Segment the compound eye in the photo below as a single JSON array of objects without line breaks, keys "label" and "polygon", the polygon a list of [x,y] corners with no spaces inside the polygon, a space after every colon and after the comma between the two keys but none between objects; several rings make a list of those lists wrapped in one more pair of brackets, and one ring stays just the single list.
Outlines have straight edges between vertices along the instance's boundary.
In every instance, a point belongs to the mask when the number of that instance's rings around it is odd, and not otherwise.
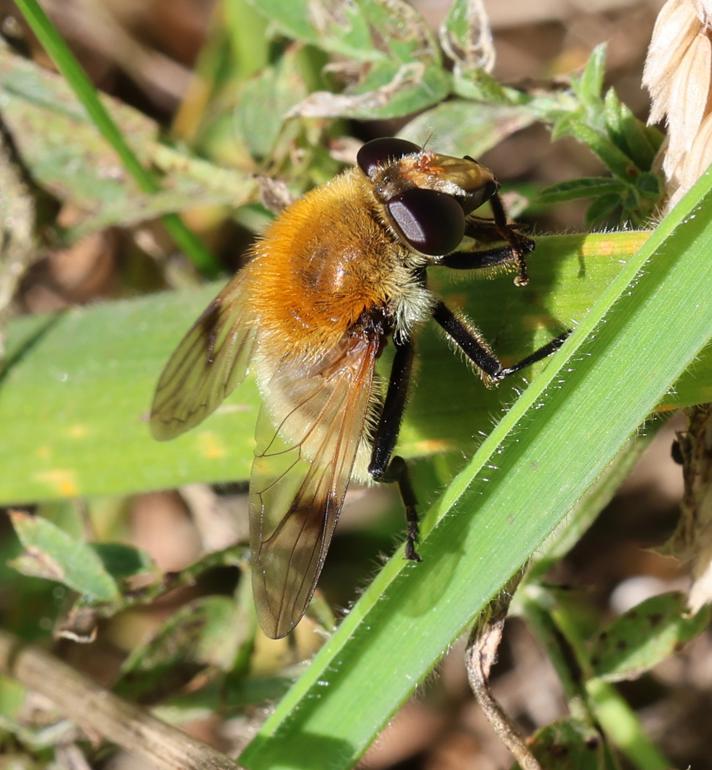
[{"label": "compound eye", "polygon": [[357,164],[366,175],[370,177],[378,166],[397,160],[408,154],[420,152],[421,148],[417,145],[409,141],[392,137],[384,137],[371,140],[363,145],[357,153]]},{"label": "compound eye", "polygon": [[462,206],[454,197],[441,192],[417,188],[407,190],[392,198],[387,204],[388,211],[404,237],[416,250],[426,255],[435,256],[447,254],[455,250],[464,237],[465,227],[465,216]]}]

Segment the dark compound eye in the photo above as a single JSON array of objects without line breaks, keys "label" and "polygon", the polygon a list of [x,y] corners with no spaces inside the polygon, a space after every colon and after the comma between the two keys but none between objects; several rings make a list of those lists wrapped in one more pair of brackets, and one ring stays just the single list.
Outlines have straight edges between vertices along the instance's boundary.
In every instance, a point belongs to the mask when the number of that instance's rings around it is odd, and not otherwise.
[{"label": "dark compound eye", "polygon": [[409,141],[392,137],[385,137],[371,140],[362,146],[357,155],[357,164],[366,175],[370,177],[377,166],[399,159],[403,156],[422,151],[419,146]]},{"label": "dark compound eye", "polygon": [[465,225],[465,215],[461,204],[452,196],[436,191],[416,188],[405,191],[391,199],[387,205],[389,213],[404,237],[415,249],[424,254],[434,256],[447,254],[455,250],[464,237]]}]

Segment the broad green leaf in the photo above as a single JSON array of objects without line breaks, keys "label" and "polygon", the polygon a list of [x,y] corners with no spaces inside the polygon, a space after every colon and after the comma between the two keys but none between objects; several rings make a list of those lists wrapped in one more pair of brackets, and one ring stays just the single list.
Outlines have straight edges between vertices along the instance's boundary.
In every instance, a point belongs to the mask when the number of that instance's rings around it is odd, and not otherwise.
[{"label": "broad green leaf", "polygon": [[636,678],[672,654],[687,642],[701,633],[709,624],[712,613],[710,606],[691,616],[686,608],[686,596],[680,593],[667,593],[650,598],[623,614],[604,629],[591,646],[591,662],[596,674],[608,681],[617,681]]},{"label": "broad green leaf", "polygon": [[445,98],[449,92],[451,80],[449,74],[437,64],[425,62],[410,62],[402,64],[392,61],[378,63],[370,67],[360,82],[348,91],[355,97],[377,94],[379,100],[369,105],[374,113],[368,113],[364,107],[347,116],[369,119],[401,116],[413,113],[436,104]]},{"label": "broad green leaf", "polygon": [[[545,770],[607,770],[606,753],[601,736],[592,728],[574,719],[566,719],[548,725],[536,731],[527,743],[530,749]],[[511,770],[520,770],[520,764],[514,764]]]},{"label": "broad green leaf", "polygon": [[254,7],[261,13],[281,32],[289,37],[320,47],[327,51],[361,61],[374,61],[390,59],[406,62],[419,59],[438,62],[439,54],[432,33],[418,12],[402,0],[359,0],[355,2],[343,0],[253,0]]},{"label": "broad green leaf", "polygon": [[533,563],[528,570],[526,578],[527,583],[546,573],[548,569],[563,558],[581,539],[584,534],[612,499],[628,475],[664,422],[660,418],[649,421],[640,433],[626,442],[619,453],[543,544]]},{"label": "broad green leaf", "polygon": [[524,108],[515,106],[479,104],[464,100],[455,99],[439,104],[414,118],[401,129],[398,136],[446,154],[457,156],[469,155],[475,157],[479,157],[510,135],[530,125],[534,120],[534,116]]},{"label": "broad green leaf", "polygon": [[[92,548],[108,561],[108,567],[116,570],[116,577],[120,579],[130,578],[134,575],[146,575],[154,579],[138,587],[129,583],[129,588],[116,603],[87,608],[81,601],[73,608],[64,626],[71,631],[75,631],[75,619],[85,628],[100,618],[110,617],[130,607],[153,604],[156,600],[177,589],[193,588],[203,574],[217,568],[230,567],[246,572],[249,549],[246,544],[240,543],[218,551],[211,551],[181,570],[161,574],[154,563],[141,551],[130,553],[131,547],[110,543],[103,550],[100,544],[92,544]],[[254,626],[254,609],[251,598],[248,605],[242,589],[241,582],[236,599],[239,613],[238,624],[245,628]]]},{"label": "broad green leaf", "polygon": [[0,94],[4,123],[11,134],[21,158],[35,181],[60,199],[71,202],[82,212],[83,218],[73,229],[71,237],[75,238],[113,224],[129,225],[170,212],[194,208],[197,204],[222,204],[236,206],[259,197],[256,182],[249,175],[223,169],[158,143],[158,126],[140,113],[108,97],[103,97],[104,103],[142,161],[158,166],[165,172],[160,191],[153,193],[144,193],[123,169],[113,149],[100,134],[62,78],[10,53],[6,48],[0,47]]},{"label": "broad green leaf", "polygon": [[45,519],[19,511],[11,511],[9,515],[16,533],[25,550],[10,565],[23,574],[59,582],[80,593],[86,600],[94,602],[112,602],[118,600],[119,592],[116,584],[91,546],[73,538]]},{"label": "broad green leaf", "polygon": [[321,0],[269,0],[255,5],[279,30],[288,36],[330,52],[361,62],[355,82],[341,93],[320,90],[313,93],[293,108],[289,114],[307,117],[345,117],[369,119],[399,117],[422,110],[444,99],[450,91],[451,77],[441,64],[439,50],[432,33],[419,13],[403,0],[369,0],[325,2]]},{"label": "broad green leaf", "polygon": [[[0,481],[0,503],[105,494],[119,494],[195,483],[247,479],[252,461],[252,439],[259,401],[254,381],[249,377],[213,416],[192,431],[171,442],[155,442],[150,435],[146,419],[157,377],[181,336],[217,292],[219,285],[73,309],[60,315],[18,319],[8,326],[6,363],[0,374],[0,420],[4,435]],[[463,307],[507,362],[516,360],[579,320],[645,239],[648,233],[627,232],[603,235],[542,237],[530,261],[532,281],[525,289],[516,289],[509,274],[489,281],[439,268],[432,271],[431,286],[454,306]],[[408,406],[398,449],[408,457],[447,451],[472,452],[479,434],[491,431],[492,417],[513,400],[522,379],[489,391],[453,353],[429,323],[418,340],[420,372]],[[664,399],[666,409],[705,401],[712,398],[711,349]],[[383,365],[387,368],[390,345],[383,354]]]},{"label": "broad green leaf", "polygon": [[332,770],[349,769],[458,636],[582,496],[708,341],[712,330],[712,271],[700,270],[712,246],[712,174],[706,174],[595,301],[567,341],[500,420],[475,455],[425,517],[420,564],[406,563],[401,550],[386,564],[239,758],[248,770],[281,770],[329,765]]},{"label": "broad green leaf", "polygon": [[85,517],[74,499],[65,499],[42,504],[36,512],[40,518],[47,521],[75,540],[83,540],[87,530],[87,522]]},{"label": "broad green leaf", "polygon": [[310,0],[251,0],[254,7],[267,18],[272,25],[281,33],[291,38],[321,47],[328,51],[352,58],[370,61],[385,55],[374,46],[368,24],[357,4],[344,2],[326,3],[319,0],[315,3]]}]

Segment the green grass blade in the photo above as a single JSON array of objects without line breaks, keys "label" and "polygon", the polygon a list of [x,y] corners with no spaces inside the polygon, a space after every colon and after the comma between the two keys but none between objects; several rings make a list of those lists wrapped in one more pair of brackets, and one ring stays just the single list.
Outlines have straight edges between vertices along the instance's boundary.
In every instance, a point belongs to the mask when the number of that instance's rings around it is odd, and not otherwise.
[{"label": "green grass blade", "polygon": [[[119,129],[100,100],[95,88],[55,27],[36,0],[16,0],[17,6],[45,49],[76,94],[99,131],[114,149],[128,172],[144,192],[155,193],[161,189],[155,176],[143,167]],[[161,220],[176,244],[194,263],[200,270],[210,275],[217,275],[219,268],[215,258],[176,214],[166,214]]]},{"label": "green grass blade", "polygon": [[[173,347],[219,287],[215,286],[79,308],[57,316],[18,318],[8,326],[6,370],[0,370],[0,423],[3,427],[0,472],[0,504],[82,495],[121,494],[200,481],[209,482],[247,478],[252,460],[252,435],[259,402],[255,385],[249,378],[217,413],[197,428],[172,442],[155,442],[149,434],[146,418],[155,382]],[[434,270],[431,283],[453,306],[462,304],[506,361],[516,360],[582,316],[648,235],[643,232],[587,236],[556,236],[540,238],[531,262],[532,283],[525,289],[514,288],[510,275],[486,282],[464,274],[455,282],[450,271]],[[447,451],[472,454],[479,432],[490,432],[493,416],[514,399],[521,379],[490,391],[454,356],[430,324],[418,340],[420,370],[401,434],[398,450],[409,457]],[[712,356],[705,357],[664,399],[669,407],[712,399]]]},{"label": "green grass blade", "polygon": [[712,243],[712,172],[707,173],[603,292],[570,339],[510,409],[426,517],[432,527],[420,546],[421,564],[406,563],[400,552],[384,567],[305,672],[279,704],[239,760],[251,770],[318,767],[349,768],[473,618],[572,507],[708,341],[712,330],[712,272],[706,268]]}]

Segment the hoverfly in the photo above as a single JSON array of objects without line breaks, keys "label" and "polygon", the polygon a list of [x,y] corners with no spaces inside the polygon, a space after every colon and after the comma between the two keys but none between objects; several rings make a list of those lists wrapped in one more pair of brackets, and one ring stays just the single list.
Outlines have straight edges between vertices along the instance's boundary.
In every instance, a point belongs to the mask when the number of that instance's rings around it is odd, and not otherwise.
[{"label": "hoverfly", "polygon": [[[253,248],[250,261],[211,302],[180,343],[163,370],[155,392],[151,414],[151,431],[158,440],[170,439],[195,426],[212,413],[252,368],[264,402],[256,426],[256,446],[250,481],[249,506],[254,595],[261,627],[273,639],[286,635],[300,620],[313,594],[351,480],[398,483],[407,517],[406,557],[417,560],[418,521],[414,496],[405,461],[393,453],[405,405],[414,354],[413,336],[419,325],[432,317],[490,385],[555,351],[563,341],[563,334],[514,366],[504,367],[473,324],[438,300],[427,288],[426,269],[435,264],[462,270],[514,266],[518,285],[527,283],[526,257],[535,244],[508,224],[493,173],[470,157],[457,158],[431,152],[400,138],[379,138],[364,144],[357,155],[357,164],[286,208]],[[390,338],[396,348],[385,399],[375,375],[375,363]],[[487,250],[457,250],[466,236],[484,238],[504,244]],[[476,218],[472,212],[489,200],[494,219]]]}]

